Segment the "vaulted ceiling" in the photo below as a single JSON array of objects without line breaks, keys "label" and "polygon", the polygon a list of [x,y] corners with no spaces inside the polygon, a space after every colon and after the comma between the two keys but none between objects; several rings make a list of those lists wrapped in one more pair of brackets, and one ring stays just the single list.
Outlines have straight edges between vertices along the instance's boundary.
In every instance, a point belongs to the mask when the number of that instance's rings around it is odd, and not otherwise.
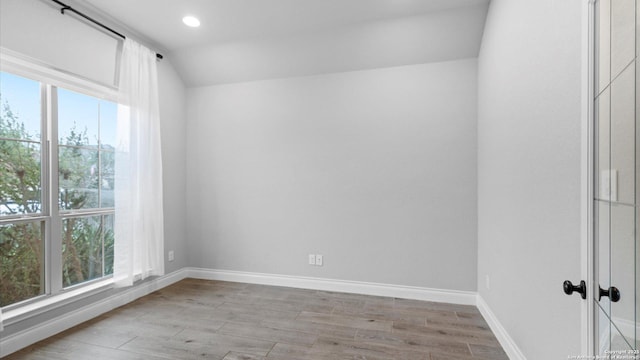
[{"label": "vaulted ceiling", "polygon": [[[92,13],[112,24],[123,27],[125,32],[156,48],[175,66],[188,86],[197,86],[348,71],[442,61],[473,57],[478,55],[489,0],[134,0],[77,0],[71,3]],[[188,28],[180,21],[184,15],[195,15],[203,24],[197,28]]]}]

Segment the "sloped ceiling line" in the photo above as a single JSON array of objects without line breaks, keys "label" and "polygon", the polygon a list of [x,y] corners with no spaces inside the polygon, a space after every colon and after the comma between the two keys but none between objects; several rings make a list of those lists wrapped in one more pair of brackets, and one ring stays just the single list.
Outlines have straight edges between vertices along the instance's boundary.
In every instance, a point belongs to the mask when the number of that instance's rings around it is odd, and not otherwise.
[{"label": "sloped ceiling line", "polygon": [[[98,12],[167,50],[167,55],[189,87],[360,70],[471,58],[478,56],[489,0],[483,0],[210,0],[77,0],[79,4]],[[194,15],[200,18],[203,26],[195,29],[184,26],[180,20],[185,15]]]}]

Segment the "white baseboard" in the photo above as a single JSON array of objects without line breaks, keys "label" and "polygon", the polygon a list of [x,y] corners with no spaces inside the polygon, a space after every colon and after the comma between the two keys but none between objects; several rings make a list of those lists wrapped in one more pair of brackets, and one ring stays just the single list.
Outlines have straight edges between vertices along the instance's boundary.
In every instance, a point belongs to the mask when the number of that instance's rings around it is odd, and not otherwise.
[{"label": "white baseboard", "polygon": [[197,268],[188,268],[188,277],[201,279],[227,281],[308,289],[340,292],[392,297],[467,305],[476,305],[476,292],[438,289],[408,286],[354,281],[307,277],[247,272]]},{"label": "white baseboard", "polygon": [[183,279],[187,277],[187,272],[184,268],[179,270],[143,283],[108,297],[100,301],[78,309],[60,316],[38,325],[10,335],[0,339],[0,358],[8,355],[30,345],[54,335],[98,316],[153,292]]},{"label": "white baseboard", "polygon": [[493,332],[506,353],[511,360],[526,360],[526,358],[515,342],[508,333],[491,310],[488,305],[478,293],[477,298],[477,306],[480,312],[490,327]]}]

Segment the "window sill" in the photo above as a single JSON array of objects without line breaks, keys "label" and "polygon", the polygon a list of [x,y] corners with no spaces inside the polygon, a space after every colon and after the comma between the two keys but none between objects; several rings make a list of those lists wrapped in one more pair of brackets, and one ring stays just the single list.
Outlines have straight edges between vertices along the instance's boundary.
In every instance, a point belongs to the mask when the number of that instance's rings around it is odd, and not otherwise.
[{"label": "window sill", "polygon": [[3,325],[6,327],[38,315],[69,304],[87,297],[109,290],[113,288],[113,278],[107,279],[74,289],[69,290],[57,295],[43,297],[41,300],[7,311],[3,311]]}]

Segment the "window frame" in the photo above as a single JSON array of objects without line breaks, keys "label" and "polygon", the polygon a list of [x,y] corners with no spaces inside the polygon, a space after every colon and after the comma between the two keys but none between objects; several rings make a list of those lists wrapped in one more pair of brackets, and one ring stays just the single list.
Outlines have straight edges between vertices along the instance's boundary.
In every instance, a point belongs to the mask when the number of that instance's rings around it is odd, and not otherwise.
[{"label": "window frame", "polygon": [[57,89],[61,88],[99,99],[117,103],[117,87],[101,83],[58,69],[0,47],[0,71],[29,79],[40,83],[40,133],[41,181],[41,212],[37,214],[19,214],[0,217],[0,225],[38,221],[43,223],[43,272],[41,280],[42,294],[2,307],[4,323],[8,325],[38,314],[51,308],[55,308],[104,290],[113,288],[112,274],[64,287],[63,277],[62,230],[64,220],[73,217],[101,216],[104,222],[104,215],[115,215],[115,207],[66,210],[61,210],[59,206],[59,189],[58,154],[58,104]]}]

